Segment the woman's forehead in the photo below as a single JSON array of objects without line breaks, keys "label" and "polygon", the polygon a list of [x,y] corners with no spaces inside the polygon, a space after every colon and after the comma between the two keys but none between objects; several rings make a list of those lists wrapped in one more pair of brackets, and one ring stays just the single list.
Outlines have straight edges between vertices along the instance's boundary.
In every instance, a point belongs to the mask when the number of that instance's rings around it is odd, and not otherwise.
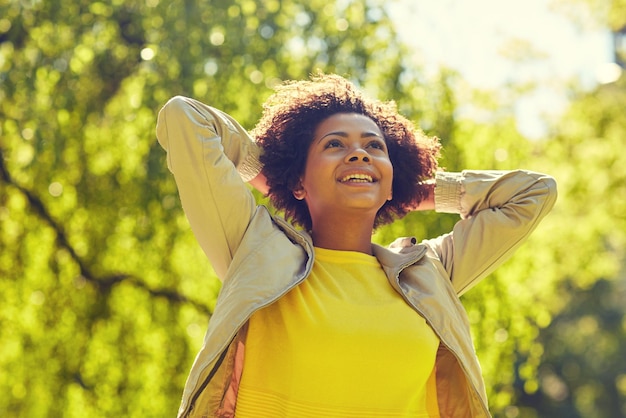
[{"label": "woman's forehead", "polygon": [[378,125],[370,118],[365,115],[357,113],[337,113],[330,116],[319,123],[315,130],[316,137],[332,131],[343,132],[351,131],[371,132],[381,136],[382,138],[382,132]]}]

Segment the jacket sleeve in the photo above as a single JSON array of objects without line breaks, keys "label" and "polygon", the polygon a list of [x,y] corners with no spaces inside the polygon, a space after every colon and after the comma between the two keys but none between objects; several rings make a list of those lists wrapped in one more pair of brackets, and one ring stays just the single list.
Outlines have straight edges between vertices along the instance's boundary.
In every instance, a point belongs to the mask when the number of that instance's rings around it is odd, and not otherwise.
[{"label": "jacket sleeve", "polygon": [[159,113],[157,124],[157,137],[160,144],[167,152],[167,165],[175,178],[184,211],[196,238],[210,261],[219,278],[223,279],[256,207],[255,199],[245,183],[260,173],[259,149],[244,129],[229,115],[190,98],[177,96],[168,101]]},{"label": "jacket sleeve", "polygon": [[450,277],[453,287],[459,295],[465,292],[509,258],[512,254],[537,226],[539,222],[552,208],[557,196],[555,180],[548,175],[521,170],[515,171],[473,171],[467,170],[460,173],[441,172],[436,175],[435,203],[437,212],[459,213],[462,219],[455,224],[452,232],[435,239],[424,242],[434,250]]}]

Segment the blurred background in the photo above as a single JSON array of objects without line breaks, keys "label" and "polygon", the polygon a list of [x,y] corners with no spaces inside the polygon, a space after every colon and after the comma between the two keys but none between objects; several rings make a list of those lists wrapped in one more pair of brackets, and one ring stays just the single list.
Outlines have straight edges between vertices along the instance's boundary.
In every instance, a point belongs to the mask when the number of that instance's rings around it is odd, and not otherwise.
[{"label": "blurred background", "polygon": [[[560,196],[555,209],[513,258],[461,299],[467,307],[495,418],[565,417],[626,417],[626,152],[626,0],[439,1],[381,0],[187,0],[178,2],[159,0],[0,0],[0,414],[4,417],[175,417],[185,378],[202,340],[220,285],[189,229],[154,131],[157,111],[172,95],[188,95],[227,111],[250,129],[259,118],[262,103],[281,80],[305,78],[316,69],[345,75],[378,99],[396,101],[402,113],[428,134],[440,137],[444,146],[441,163],[447,170],[524,168],[550,173],[558,179]],[[384,244],[397,234],[426,238],[450,231],[456,216],[416,213],[378,231],[374,239]]]}]

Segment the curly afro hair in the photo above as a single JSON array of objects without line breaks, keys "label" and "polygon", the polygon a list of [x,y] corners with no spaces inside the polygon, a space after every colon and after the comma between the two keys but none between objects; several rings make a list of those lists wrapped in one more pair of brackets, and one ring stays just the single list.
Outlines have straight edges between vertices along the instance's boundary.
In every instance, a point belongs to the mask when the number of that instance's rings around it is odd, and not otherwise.
[{"label": "curly afro hair", "polygon": [[267,179],[270,201],[275,207],[284,212],[287,219],[310,231],[311,227],[311,218],[305,201],[296,199],[292,192],[297,188],[304,171],[309,147],[317,126],[328,117],[338,113],[355,113],[365,115],[374,121],[384,135],[394,172],[392,191],[393,198],[381,207],[376,217],[375,226],[386,224],[403,215],[428,196],[428,191],[420,182],[433,178],[441,145],[436,137],[429,137],[398,113],[395,102],[383,102],[365,97],[353,84],[344,78],[333,74],[316,74],[310,80],[288,81],[278,86],[275,93],[266,101],[262,117],[251,133],[262,149],[261,162],[264,166],[263,173]]}]

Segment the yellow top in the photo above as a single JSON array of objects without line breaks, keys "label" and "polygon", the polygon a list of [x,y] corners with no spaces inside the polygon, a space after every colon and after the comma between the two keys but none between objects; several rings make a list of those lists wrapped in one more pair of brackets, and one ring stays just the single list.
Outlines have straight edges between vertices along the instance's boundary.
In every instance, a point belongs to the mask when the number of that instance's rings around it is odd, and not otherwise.
[{"label": "yellow top", "polygon": [[236,418],[381,417],[439,417],[436,395],[434,364],[439,340],[421,316],[413,310],[391,286],[376,258],[363,253],[315,248],[315,264],[310,277],[275,303],[255,313],[250,319],[246,345],[243,373],[239,390],[236,411]]}]

